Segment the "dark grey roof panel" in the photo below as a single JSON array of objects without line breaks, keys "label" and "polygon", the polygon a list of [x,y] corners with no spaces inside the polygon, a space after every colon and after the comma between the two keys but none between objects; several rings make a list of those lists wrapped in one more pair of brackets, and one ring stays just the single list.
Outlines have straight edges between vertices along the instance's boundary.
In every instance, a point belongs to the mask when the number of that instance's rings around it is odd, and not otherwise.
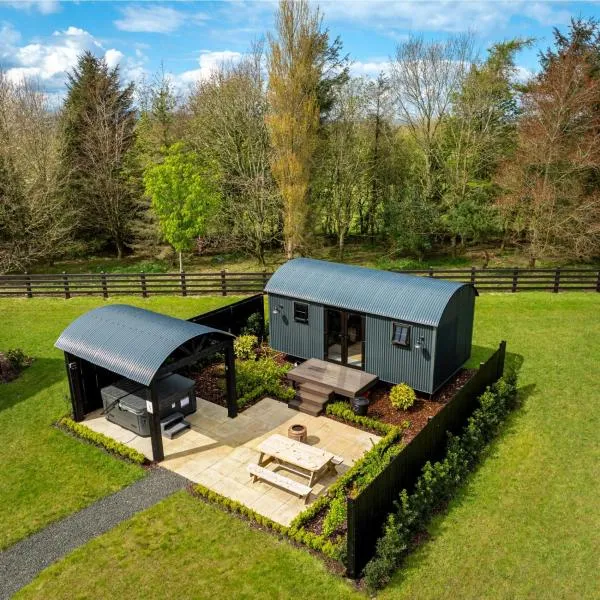
[{"label": "dark grey roof panel", "polygon": [[208,334],[218,334],[231,338],[229,333],[187,321],[128,305],[112,304],[89,311],[70,324],[63,332],[55,344],[55,347],[144,385],[148,385],[167,357],[180,346],[191,339]]},{"label": "dark grey roof panel", "polygon": [[287,262],[275,272],[265,287],[267,293],[290,297],[364,313],[377,315],[424,325],[437,326],[445,308],[453,294],[462,287],[470,285],[433,278],[416,276],[305,258],[299,258]]}]

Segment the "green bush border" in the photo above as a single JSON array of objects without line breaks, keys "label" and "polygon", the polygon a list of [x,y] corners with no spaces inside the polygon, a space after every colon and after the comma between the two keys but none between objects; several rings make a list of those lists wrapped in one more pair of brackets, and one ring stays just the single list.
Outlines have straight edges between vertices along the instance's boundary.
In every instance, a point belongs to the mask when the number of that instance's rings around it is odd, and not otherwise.
[{"label": "green bush border", "polygon": [[[287,527],[273,520],[258,513],[252,509],[237,501],[224,496],[212,490],[201,484],[193,484],[190,489],[193,495],[198,496],[234,514],[240,515],[253,522],[271,531],[293,540],[334,560],[340,561],[345,547],[341,544],[335,544],[323,536],[318,535],[294,525]],[[318,499],[311,507],[319,503]]]},{"label": "green bush border", "polygon": [[[384,436],[390,432],[395,426],[367,416],[359,416],[354,413],[347,401],[338,401],[327,404],[326,409],[326,414],[334,416],[343,420],[351,424],[355,424],[372,430]],[[405,421],[402,426],[405,429],[410,426],[409,422]]]},{"label": "green bush border", "polygon": [[82,424],[75,421],[68,417],[62,417],[57,423],[58,427],[72,434],[81,439],[104,449],[112,454],[136,464],[142,465],[150,462],[142,453],[100,433],[94,431]]},{"label": "green bush border", "polygon": [[425,528],[434,512],[445,502],[449,500],[456,490],[475,467],[487,445],[494,438],[510,411],[515,408],[517,401],[517,378],[515,372],[510,372],[487,389],[479,398],[479,406],[473,413],[459,436],[450,435],[445,459],[431,464],[428,460],[411,494],[404,490],[399,495],[396,511],[388,516],[383,535],[378,541],[375,555],[364,568],[365,582],[369,591],[373,592],[384,587],[410,550],[414,536]]}]

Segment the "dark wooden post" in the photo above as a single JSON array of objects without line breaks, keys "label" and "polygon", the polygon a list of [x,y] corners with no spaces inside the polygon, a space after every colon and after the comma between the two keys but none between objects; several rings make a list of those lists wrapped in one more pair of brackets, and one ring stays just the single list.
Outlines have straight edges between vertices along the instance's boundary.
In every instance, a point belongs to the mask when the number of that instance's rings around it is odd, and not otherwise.
[{"label": "dark wooden post", "polygon": [[180,274],[180,279],[181,295],[183,296],[187,296],[186,279],[185,271],[181,271]]},{"label": "dark wooden post", "polygon": [[222,295],[225,296],[227,295],[226,276],[226,272],[223,268],[223,270],[221,270],[221,285]]},{"label": "dark wooden post", "polygon": [[561,270],[559,266],[555,271],[554,280],[553,293],[558,293],[560,288],[560,278]]},{"label": "dark wooden post", "polygon": [[351,578],[357,578],[357,574],[356,537],[356,525],[355,516],[356,518],[355,501],[353,498],[347,498],[347,559],[346,563],[347,567],[347,575]]},{"label": "dark wooden post", "polygon": [[434,276],[433,269],[430,265],[429,269],[429,273],[428,276],[431,277],[433,277]]},{"label": "dark wooden post", "polygon": [[266,269],[264,269],[263,272],[263,291],[266,286],[268,282],[268,278]]},{"label": "dark wooden post", "polygon": [[512,290],[510,290],[514,293],[517,292],[519,270],[519,268],[518,267],[513,270],[512,286]]},{"label": "dark wooden post", "polygon": [[225,365],[226,377],[227,401],[228,417],[233,418],[237,416],[237,398],[236,387],[235,364],[235,357],[233,345],[233,340],[227,342],[225,352]]},{"label": "dark wooden post", "polygon": [[25,272],[25,281],[26,293],[28,298],[32,298],[31,278],[27,272]]},{"label": "dark wooden post", "polygon": [[108,292],[106,274],[103,270],[101,273],[101,282],[103,298],[108,298]]},{"label": "dark wooden post", "polygon": [[471,269],[470,283],[473,285],[475,285],[476,277],[476,270],[475,266],[472,266]]},{"label": "dark wooden post", "polygon": [[76,422],[80,422],[84,420],[84,402],[81,382],[79,368],[78,360],[67,353],[65,353],[65,362],[67,370],[71,400],[73,418]]},{"label": "dark wooden post", "polygon": [[160,408],[156,390],[156,386],[154,380],[150,383],[150,399],[147,403],[150,423],[151,442],[152,446],[153,460],[156,462],[161,462],[164,458],[164,452],[162,440],[162,434],[160,424]]},{"label": "dark wooden post", "polygon": [[140,272],[140,280],[142,295],[142,297],[146,298],[148,296],[147,292],[146,281],[146,277],[144,272]]},{"label": "dark wooden post", "polygon": [[62,274],[63,284],[64,289],[65,299],[70,299],[70,295],[69,282],[67,274],[63,270]]},{"label": "dark wooden post", "polygon": [[596,292],[599,292],[600,294],[600,270],[599,270],[597,275]]}]

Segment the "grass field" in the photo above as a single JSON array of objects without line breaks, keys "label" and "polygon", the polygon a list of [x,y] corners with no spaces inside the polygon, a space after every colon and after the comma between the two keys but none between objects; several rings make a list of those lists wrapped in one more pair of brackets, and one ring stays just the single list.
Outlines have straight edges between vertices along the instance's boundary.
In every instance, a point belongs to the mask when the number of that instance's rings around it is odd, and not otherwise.
[{"label": "grass field", "polygon": [[[600,362],[600,295],[577,293],[561,294],[531,293],[527,294],[483,294],[477,302],[474,361],[506,338],[511,360],[521,364],[520,383],[523,405],[511,418],[479,469],[446,511],[431,524],[430,539],[415,552],[380,598],[600,598],[597,549],[600,545],[600,518],[596,509],[600,492],[600,456],[598,402],[598,366]],[[84,546],[40,575],[20,596],[28,598],[115,597],[340,598],[356,596],[352,588],[324,570],[319,560],[181,493]],[[11,320],[25,328],[35,313],[32,301],[15,301]],[[37,307],[54,306],[64,322],[74,302],[35,300]],[[174,314],[185,314],[191,300],[174,298],[159,307]]]},{"label": "grass field", "polygon": [[[97,449],[79,442],[52,428],[52,423],[69,410],[63,354],[52,347],[63,328],[79,315],[101,303],[98,299],[79,298],[68,301],[53,299],[0,299],[0,351],[19,346],[34,358],[34,362],[16,381],[0,385],[0,482],[0,549],[44,526],[142,477],[145,472],[140,468],[114,459]],[[186,302],[173,298],[156,298],[145,300],[127,298],[126,302],[182,316],[191,316],[225,303],[219,298],[190,299]]]}]

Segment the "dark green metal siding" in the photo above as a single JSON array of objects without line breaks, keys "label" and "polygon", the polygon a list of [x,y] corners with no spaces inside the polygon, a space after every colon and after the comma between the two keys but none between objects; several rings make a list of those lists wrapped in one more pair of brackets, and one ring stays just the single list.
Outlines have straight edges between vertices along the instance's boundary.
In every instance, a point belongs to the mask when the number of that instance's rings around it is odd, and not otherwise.
[{"label": "dark green metal siding", "polygon": [[466,286],[456,291],[446,306],[437,330],[436,343],[436,356],[433,382],[435,391],[467,361],[471,353],[475,300],[476,292],[472,287]]},{"label": "dark green metal siding", "polygon": [[[416,390],[425,393],[431,393],[433,384],[433,363],[435,336],[435,328],[422,325],[412,324],[411,331],[410,346],[405,348],[392,344],[393,322],[403,322],[399,319],[395,320],[377,316],[367,315],[366,320],[365,366],[367,372],[375,374],[383,381],[394,384],[404,382]],[[423,349],[415,349],[415,343],[421,335],[424,339]]]},{"label": "dark green metal siding", "polygon": [[[309,313],[308,324],[294,322],[294,299],[275,295],[269,293],[269,342],[272,348],[295,357],[306,359],[311,358],[323,359],[324,355],[324,306],[300,300],[299,301],[309,305]],[[281,307],[277,315],[273,314],[274,308]]]}]

